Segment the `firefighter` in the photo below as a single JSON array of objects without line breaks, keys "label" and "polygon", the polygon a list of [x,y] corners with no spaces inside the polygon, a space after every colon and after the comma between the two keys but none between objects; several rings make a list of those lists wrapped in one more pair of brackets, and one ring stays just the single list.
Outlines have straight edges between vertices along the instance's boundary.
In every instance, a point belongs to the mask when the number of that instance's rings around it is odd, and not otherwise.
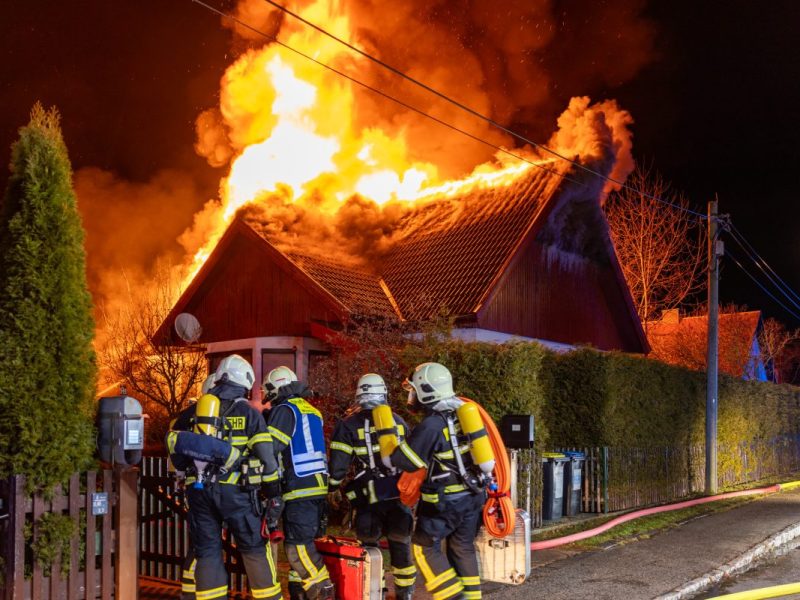
[{"label": "firefighter", "polygon": [[[337,490],[350,469],[351,464],[355,464],[355,477],[346,487],[346,495],[356,512],[355,521],[356,537],[365,545],[377,546],[380,536],[385,535],[388,541],[395,591],[397,600],[412,600],[417,572],[411,554],[410,538],[413,522],[411,510],[400,502],[397,487],[398,471],[383,464],[379,450],[377,429],[372,411],[376,407],[388,404],[388,390],[382,377],[374,373],[368,373],[360,378],[357,385],[355,398],[357,412],[337,424],[330,445],[330,475],[329,486],[332,492]],[[400,416],[393,414],[398,441],[403,439],[408,426]]]},{"label": "firefighter", "polygon": [[[181,588],[182,586],[181,600],[195,600],[195,576],[196,560],[193,548],[190,540],[182,566],[181,577]],[[213,386],[215,382],[215,373],[211,373],[203,382],[201,386],[201,396],[207,394]],[[181,495],[185,497],[185,472],[176,470],[175,473],[177,482]],[[170,429],[174,431],[175,418],[170,424]]]},{"label": "firefighter", "polygon": [[322,558],[314,543],[319,531],[323,530],[327,512],[328,470],[322,417],[319,411],[305,399],[310,393],[306,385],[298,380],[294,372],[287,367],[281,366],[269,372],[264,379],[263,390],[271,408],[268,414],[268,430],[273,439],[273,448],[281,468],[281,486],[282,490],[284,547],[291,570],[289,574],[289,591],[291,599],[334,600],[334,588]]},{"label": "firefighter", "polygon": [[[254,382],[254,374],[249,362],[235,354],[223,359],[214,376],[215,385],[207,392],[219,399],[219,418],[197,416],[197,404],[190,406],[181,413],[167,439],[171,459],[177,468],[186,471],[186,497],[189,507],[188,518],[190,537],[195,557],[194,573],[195,597],[199,600],[209,600],[228,597],[227,575],[222,559],[222,524],[224,520],[241,553],[253,597],[274,600],[282,597],[272,557],[261,534],[262,508],[259,497],[259,490],[269,497],[280,493],[277,465],[272,447],[272,440],[261,414],[250,406],[247,398]],[[179,452],[178,432],[190,431],[194,425],[207,425],[220,438],[237,450],[240,458],[226,470],[209,464],[199,471],[198,462]],[[187,585],[191,581],[187,573]]]},{"label": "firefighter", "polygon": [[[426,587],[435,600],[475,600],[481,597],[478,563],[474,542],[481,523],[482,510],[486,497],[483,475],[473,462],[469,450],[469,440],[462,433],[455,411],[464,402],[455,396],[450,371],[439,363],[424,363],[416,367],[403,386],[409,393],[409,407],[424,410],[425,416],[405,441],[401,441],[391,456],[393,465],[407,473],[427,468],[427,474],[421,488],[421,498],[417,511],[417,521],[412,540],[412,550],[418,568],[424,577]],[[441,551],[444,540],[447,548],[446,554]]]}]

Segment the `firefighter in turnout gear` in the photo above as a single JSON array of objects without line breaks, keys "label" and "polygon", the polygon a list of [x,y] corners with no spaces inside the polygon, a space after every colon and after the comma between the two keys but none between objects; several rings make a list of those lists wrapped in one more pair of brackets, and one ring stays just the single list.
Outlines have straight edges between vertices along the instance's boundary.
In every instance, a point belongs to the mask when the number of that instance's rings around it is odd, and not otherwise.
[{"label": "firefighter in turnout gear", "polygon": [[313,543],[327,517],[328,469],[322,417],[319,411],[304,398],[310,394],[307,386],[299,381],[291,369],[281,366],[269,372],[262,383],[265,396],[272,407],[268,414],[268,430],[273,439],[273,448],[281,469],[282,498],[284,503],[283,516],[284,547],[291,569],[289,576],[289,590],[291,599],[334,600],[334,588],[322,558]]},{"label": "firefighter in turnout gear", "polygon": [[[412,540],[413,555],[433,600],[479,600],[481,595],[477,557],[474,542],[481,524],[482,509],[486,499],[484,476],[474,463],[469,451],[469,438],[463,434],[455,412],[464,402],[454,395],[451,374],[447,368],[437,363],[420,364],[403,384],[409,395],[409,406],[425,411],[425,416],[406,441],[401,441],[392,454],[392,465],[411,473],[427,467],[427,475],[421,489],[421,498],[417,511],[417,521]],[[446,554],[442,552],[442,541],[447,545]]]},{"label": "firefighter in turnout gear", "polygon": [[[411,554],[410,538],[413,522],[411,510],[400,502],[397,487],[399,472],[385,465],[380,454],[378,429],[373,414],[373,409],[380,406],[388,407],[388,391],[382,376],[370,372],[359,379],[356,391],[357,412],[337,423],[330,445],[330,490],[336,490],[349,472],[352,463],[355,467],[355,474],[352,480],[346,487],[346,496],[356,512],[355,522],[356,536],[365,545],[377,546],[380,536],[385,535],[388,541],[396,598],[400,600],[410,600],[413,596],[416,570]],[[400,416],[393,414],[397,439],[403,440],[407,430],[407,425]]]},{"label": "firefighter in turnout gear", "polygon": [[[222,520],[226,523],[242,556],[253,598],[275,600],[282,596],[272,555],[261,535],[262,509],[259,492],[269,496],[279,494],[278,470],[271,439],[262,415],[250,406],[247,398],[254,382],[253,370],[247,361],[238,355],[231,355],[222,360],[215,374],[215,384],[207,392],[218,399],[219,417],[201,415],[203,399],[182,412],[167,437],[170,458],[178,469],[186,471],[186,494],[190,537],[195,557],[194,569],[185,575],[183,592],[190,592],[192,575],[196,600],[209,600],[228,597],[228,579],[222,559]],[[231,449],[230,456],[236,458],[221,465],[213,462],[213,452],[206,457],[204,447],[211,447],[227,444]],[[193,430],[206,432],[189,433]]]}]

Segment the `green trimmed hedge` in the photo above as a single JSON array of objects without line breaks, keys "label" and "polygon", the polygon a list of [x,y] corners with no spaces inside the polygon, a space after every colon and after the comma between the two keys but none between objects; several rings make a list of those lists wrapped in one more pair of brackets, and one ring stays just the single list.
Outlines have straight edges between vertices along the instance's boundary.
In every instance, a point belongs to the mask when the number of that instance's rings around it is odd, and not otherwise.
[{"label": "green trimmed hedge", "polygon": [[[444,363],[452,372],[457,393],[477,400],[497,419],[508,413],[534,414],[536,421],[536,446],[541,449],[562,446],[624,446],[631,447],[684,446],[703,443],[705,434],[705,374],[636,356],[585,349],[559,354],[534,343],[509,343],[501,345],[450,341],[405,349],[401,360],[410,368],[425,360]],[[748,441],[770,439],[779,435],[800,431],[800,388],[761,382],[749,382],[720,375],[718,434],[720,448]],[[721,464],[728,459],[720,453]]]}]

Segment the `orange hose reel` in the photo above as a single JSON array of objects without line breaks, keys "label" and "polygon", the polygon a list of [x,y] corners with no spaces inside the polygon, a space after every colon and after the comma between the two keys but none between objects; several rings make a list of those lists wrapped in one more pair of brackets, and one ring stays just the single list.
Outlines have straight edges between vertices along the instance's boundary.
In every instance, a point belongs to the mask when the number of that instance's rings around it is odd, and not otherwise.
[{"label": "orange hose reel", "polygon": [[514,530],[516,515],[510,496],[511,474],[510,462],[506,449],[499,432],[493,420],[480,404],[468,398],[462,397],[463,401],[474,403],[478,408],[490,441],[495,460],[494,475],[497,485],[497,490],[490,490],[488,499],[483,508],[483,521],[487,531],[492,536],[501,538],[507,536]]}]

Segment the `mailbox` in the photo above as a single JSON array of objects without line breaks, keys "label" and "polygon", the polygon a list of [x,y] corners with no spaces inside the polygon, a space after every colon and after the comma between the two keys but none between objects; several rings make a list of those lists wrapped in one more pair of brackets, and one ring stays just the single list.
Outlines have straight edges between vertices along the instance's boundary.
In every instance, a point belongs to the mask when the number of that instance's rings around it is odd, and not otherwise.
[{"label": "mailbox", "polygon": [[134,398],[127,396],[102,397],[99,402],[98,419],[98,448],[100,459],[104,462],[126,466],[132,466],[137,464],[141,461],[144,444],[144,421],[141,404]]},{"label": "mailbox", "polygon": [[501,435],[506,448],[523,449],[533,448],[534,442],[534,415],[506,415],[502,417],[501,426]]}]

